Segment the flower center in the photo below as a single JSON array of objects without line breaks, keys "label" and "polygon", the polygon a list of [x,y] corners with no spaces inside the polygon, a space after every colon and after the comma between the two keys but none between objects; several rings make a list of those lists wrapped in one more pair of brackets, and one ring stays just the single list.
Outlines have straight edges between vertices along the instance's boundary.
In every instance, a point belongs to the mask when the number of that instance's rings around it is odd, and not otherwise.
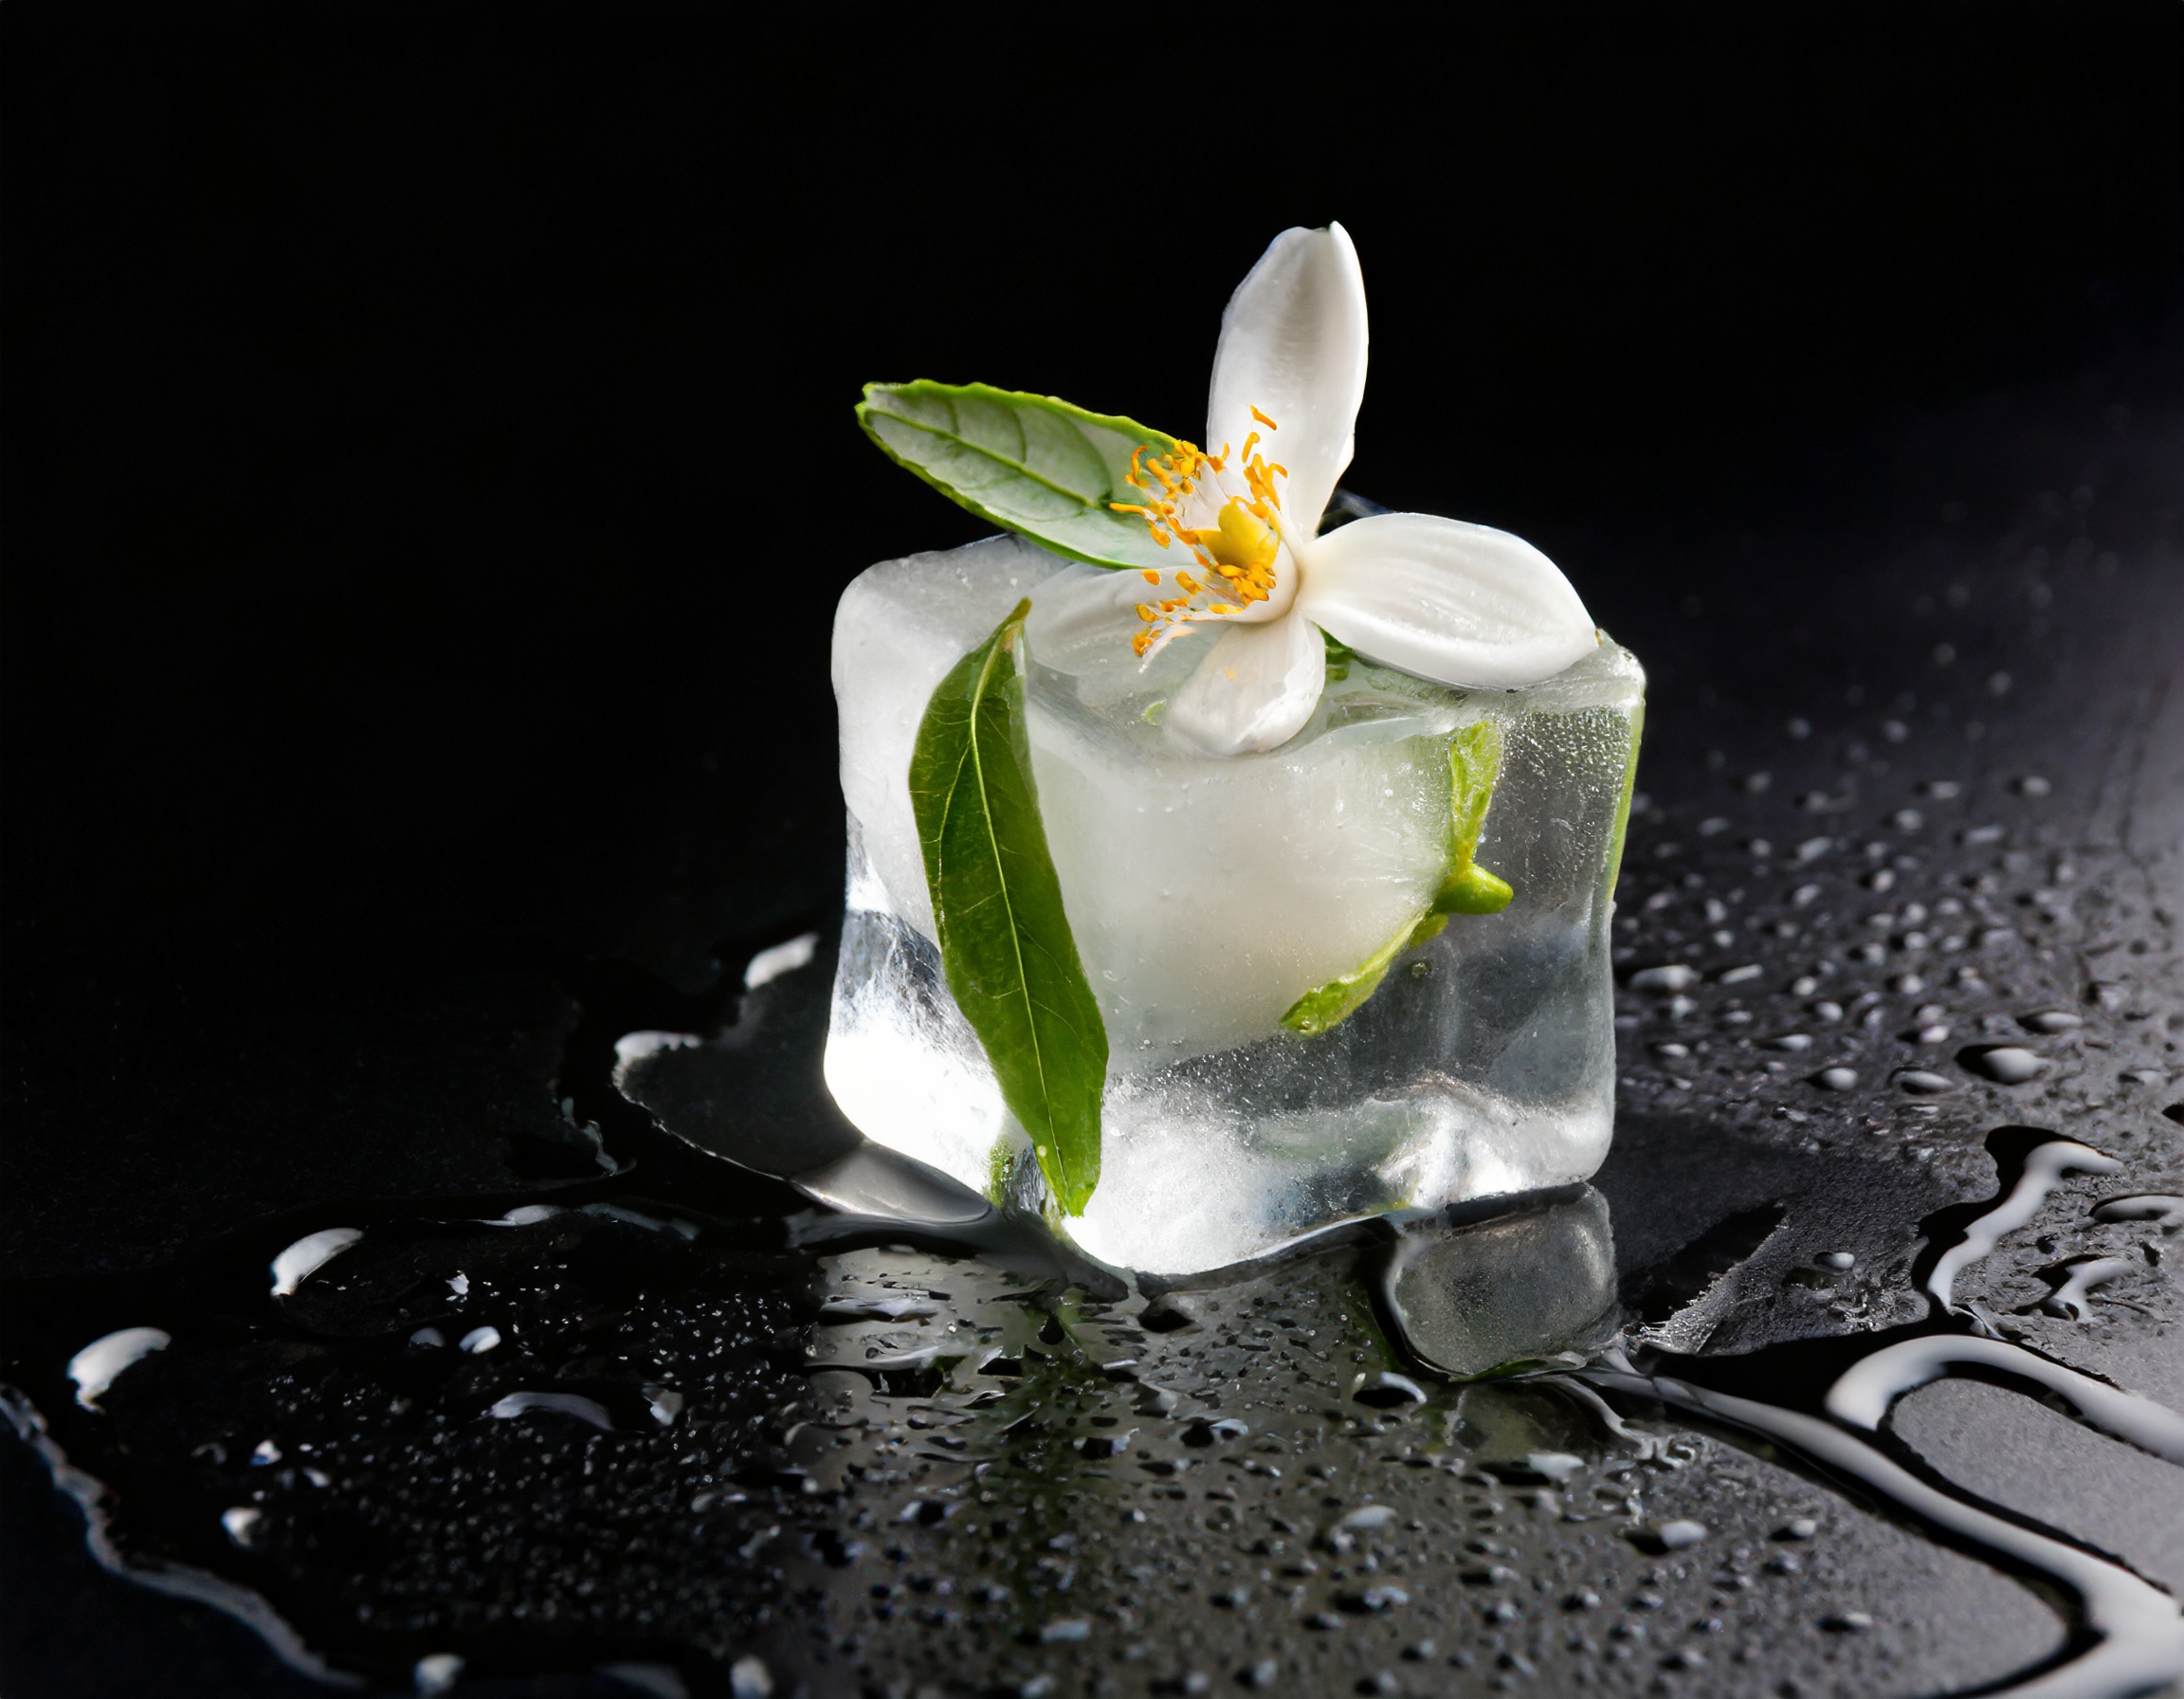
[{"label": "flower center", "polygon": [[[1126,482],[1145,496],[1143,502],[1111,502],[1114,511],[1139,514],[1156,542],[1164,550],[1179,539],[1189,548],[1201,575],[1180,566],[1169,574],[1146,568],[1146,582],[1162,587],[1172,576],[1176,594],[1136,606],[1145,627],[1133,640],[1134,652],[1144,658],[1190,630],[1195,621],[1233,617],[1270,598],[1278,587],[1277,560],[1283,545],[1280,484],[1288,470],[1255,451],[1262,439],[1254,429],[1237,453],[1210,454],[1179,440],[1172,455],[1150,455],[1142,448],[1135,453]],[[1254,406],[1250,414],[1271,433],[1279,427]]]}]

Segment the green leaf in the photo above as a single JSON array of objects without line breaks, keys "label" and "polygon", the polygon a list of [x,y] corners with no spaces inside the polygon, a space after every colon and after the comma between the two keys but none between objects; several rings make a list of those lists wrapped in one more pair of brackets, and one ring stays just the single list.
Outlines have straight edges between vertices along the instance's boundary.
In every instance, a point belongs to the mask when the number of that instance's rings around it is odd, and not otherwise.
[{"label": "green leaf", "polygon": [[1466,862],[1473,856],[1483,829],[1502,758],[1502,736],[1501,726],[1493,721],[1481,721],[1459,731],[1451,740],[1449,755],[1451,770],[1451,842],[1457,857]]},{"label": "green leaf", "polygon": [[1452,914],[1492,914],[1505,908],[1513,899],[1513,887],[1473,859],[1488,813],[1502,757],[1502,730],[1494,721],[1482,721],[1459,731],[1450,741],[1451,799],[1449,822],[1449,868],[1440,890],[1420,916],[1357,968],[1305,994],[1282,1017],[1283,1028],[1308,1036],[1323,1033],[1349,1017],[1374,994],[1396,959],[1444,931]]},{"label": "green leaf", "polygon": [[1616,889],[1624,852],[1629,815],[1634,798],[1634,788],[1644,724],[1644,704],[1642,701],[1632,714],[1629,749],[1607,860],[1606,890],[1611,899]]},{"label": "green leaf", "polygon": [[1170,569],[1192,564],[1188,551],[1159,547],[1140,515],[1115,512],[1110,503],[1142,502],[1144,494],[1124,483],[1137,448],[1172,453],[1175,439],[1123,417],[1095,414],[1057,399],[981,386],[919,382],[867,385],[856,413],[866,433],[893,459],[969,510],[1072,559],[1112,569]]},{"label": "green leaf", "polygon": [[1504,909],[1513,899],[1513,889],[1503,879],[1477,864],[1473,857],[1483,831],[1502,757],[1502,732],[1498,723],[1483,720],[1459,731],[1450,743],[1451,794],[1449,870],[1431,906],[1437,914],[1491,914]]},{"label": "green leaf", "polygon": [[[1324,1032],[1345,1020],[1374,995],[1397,959],[1420,941],[1419,930],[1436,918],[1429,911],[1417,922],[1406,925],[1394,938],[1357,968],[1305,994],[1283,1015],[1281,1023],[1284,1029],[1311,1037]],[[1440,929],[1437,925],[1425,934],[1428,938]]]},{"label": "green leaf", "polygon": [[1054,1197],[1066,1215],[1082,1215],[1099,1180],[1107,1037],[1076,948],[1039,813],[1026,728],[1024,691],[1017,658],[1028,598],[942,680],[928,703],[914,747],[908,778],[949,988],[983,1045],[1008,1107],[1030,1137]]},{"label": "green leaf", "polygon": [[1481,915],[1498,913],[1508,906],[1514,896],[1513,887],[1499,876],[1475,862],[1466,862],[1447,878],[1434,901],[1434,911],[1442,915],[1462,914]]}]

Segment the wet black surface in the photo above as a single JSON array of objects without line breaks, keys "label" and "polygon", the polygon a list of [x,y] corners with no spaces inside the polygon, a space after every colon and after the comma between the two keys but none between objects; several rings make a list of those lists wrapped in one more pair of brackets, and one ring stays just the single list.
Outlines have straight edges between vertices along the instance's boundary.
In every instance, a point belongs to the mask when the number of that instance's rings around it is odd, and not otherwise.
[{"label": "wet black surface", "polygon": [[[846,459],[832,510],[743,517],[718,468],[774,464],[778,446],[710,425],[746,357],[713,352],[724,254],[682,236],[717,110],[675,96],[695,27],[651,19],[640,44],[394,28],[306,42],[236,16],[118,50],[37,27],[50,94],[12,99],[45,262],[10,261],[15,358],[46,429],[15,455],[8,992],[4,1368],[20,1417],[100,1481],[121,1561],[189,1565],[260,1594],[332,1670],[401,1692],[441,1653],[476,1693],[724,1692],[753,1656],[780,1693],[1578,1690],[1914,1695],[2003,1680],[2066,1645],[2070,1607],[1758,1442],[1623,1399],[1621,1429],[1567,1376],[1454,1383],[1391,1342],[1377,1239],[1145,1307],[868,1233],[832,1244],[808,1197],[699,1149],[825,1144],[807,1036],[826,958],[741,1002],[750,954],[833,918],[841,848],[823,680],[826,608],[866,559],[956,538],[940,507]],[[1355,480],[1371,493],[1508,522],[1545,542],[1654,681],[1617,938],[1621,997],[1619,1133],[1595,1192],[1403,1246],[1434,1290],[1492,1294],[1410,1318],[1445,1367],[1592,1346],[1611,1304],[1634,1352],[1701,1353],[1692,1378],[1793,1401],[1883,1330],[1921,1321],[1920,1270],[2022,1158],[2029,1126],[2096,1144],[2123,1171],[2072,1178],[1957,1288],[2000,1335],[2184,1409],[2174,1233],[2089,1213],[2117,1193],[2184,1193],[2184,375],[2161,292],[2176,263],[2174,110],[2129,92],[2174,46],[2174,15],[2119,9],[2112,38],[2059,44],[2025,27],[1945,113],[1992,153],[1952,165],[1908,116],[1957,82],[1950,40],[1801,44],[1708,110],[1752,142],[1751,100],[1772,87],[1789,131],[1854,107],[1881,137],[1797,181],[1872,205],[1861,244],[1794,246],[1812,201],[1745,202],[1704,137],[1645,140],[1655,216],[1692,251],[1621,267],[1610,327],[1560,341],[1540,281],[1604,265],[1612,184],[1464,298],[1502,328],[1465,380],[1403,361],[1437,322],[1407,295],[1429,273],[1412,203],[1334,197],[1389,300]],[[231,1617],[102,1571],[39,1452],[0,1443],[0,1682],[10,1694],[324,1692]],[[864,202],[815,192],[756,371],[794,378],[810,465],[858,452],[836,405],[864,377],[931,360],[1146,412],[1049,309],[1012,320],[919,283],[891,304],[815,286],[831,237],[897,197],[883,172]],[[2180,1586],[2178,1471],[2017,1392],[1966,1377],[1911,1394],[1891,1442],[1942,1476]],[[1501,41],[1520,136],[1599,100],[1617,43]],[[641,1028],[717,1037],[715,1087],[644,1112],[611,1088],[613,1040]],[[1195,337],[1267,228],[1329,210],[1271,200],[1168,281]],[[174,1336],[86,1409],[64,1366],[102,1332],[150,1324]],[[536,200],[669,281],[533,263],[562,251]],[[364,1236],[282,1299],[266,1271],[282,1246],[334,1226]],[[302,317],[220,304],[219,280],[272,265]],[[1777,262],[1698,242],[1729,207],[1790,245]],[[422,231],[363,192],[410,145]],[[2049,1313],[2071,1259],[2125,1262],[2074,1314]],[[284,125],[338,218],[262,163]],[[1428,463],[1452,393],[1474,416],[1460,468]],[[1205,352],[1192,341],[1154,399],[1188,412]],[[1726,321],[1702,278],[1724,264],[1759,296]],[[2113,148],[2140,163],[2137,191],[2090,193]],[[2017,1087],[1982,1071],[1997,1044],[2045,1064]],[[2037,172],[1993,138],[2030,124],[2047,152]],[[1931,236],[1937,199],[1978,239]],[[1486,195],[1541,195],[1558,166]]]}]

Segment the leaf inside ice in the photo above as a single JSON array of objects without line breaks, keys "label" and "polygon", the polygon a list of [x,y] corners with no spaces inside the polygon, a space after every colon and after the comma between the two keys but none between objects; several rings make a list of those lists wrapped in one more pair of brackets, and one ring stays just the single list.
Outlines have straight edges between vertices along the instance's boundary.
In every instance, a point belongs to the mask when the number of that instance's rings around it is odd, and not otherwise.
[{"label": "leaf inside ice", "polygon": [[1506,882],[1473,859],[1489,810],[1502,755],[1502,729],[1496,722],[1483,721],[1457,731],[1448,751],[1451,781],[1448,871],[1433,900],[1412,923],[1352,972],[1306,992],[1282,1017],[1284,1029],[1308,1036],[1329,1031],[1361,1007],[1375,992],[1397,959],[1440,934],[1453,914],[1492,914],[1507,906],[1515,893]]}]

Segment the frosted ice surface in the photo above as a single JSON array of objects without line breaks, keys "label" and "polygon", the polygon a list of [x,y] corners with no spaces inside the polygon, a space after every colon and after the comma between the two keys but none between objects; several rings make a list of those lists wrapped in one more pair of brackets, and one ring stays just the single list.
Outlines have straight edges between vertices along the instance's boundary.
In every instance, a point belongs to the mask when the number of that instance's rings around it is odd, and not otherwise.
[{"label": "frosted ice surface", "polygon": [[874,565],[852,582],[838,604],[830,667],[840,714],[842,786],[849,813],[863,826],[865,852],[896,912],[929,938],[935,926],[906,782],[918,727],[933,690],[959,659],[992,630],[1016,604],[1066,563],[1014,536],[1002,536],[950,552],[921,555]]},{"label": "frosted ice surface", "polygon": [[[1611,1131],[1612,1048],[1607,943],[1609,862],[1644,683],[1635,660],[1611,644],[1546,684],[1520,692],[1457,692],[1358,662],[1330,685],[1311,723],[1279,750],[1227,758],[1200,755],[1161,726],[1162,707],[1203,653],[1193,637],[1141,667],[1116,635],[1115,609],[1136,598],[1131,576],[1066,564],[1013,538],[881,565],[852,584],[837,616],[834,667],[851,833],[849,900],[826,1068],[840,1107],[868,1135],[988,1193],[1004,1184],[1036,1204],[1040,1184],[974,1035],[944,988],[906,781],[925,701],[945,672],[1028,594],[1027,697],[1034,775],[1065,904],[1111,1040],[1101,1180],[1086,1215],[1066,1225],[1081,1249],[1118,1265],[1180,1272],[1232,1263],[1345,1218],[1578,1179],[1597,1168]],[[1518,892],[1502,915],[1464,917],[1400,962],[1370,1003],[1328,1034],[1301,1039],[1278,1025],[1297,997],[1356,968],[1408,930],[1446,875],[1451,733],[1485,718],[1501,724],[1504,760],[1479,856]]]}]

